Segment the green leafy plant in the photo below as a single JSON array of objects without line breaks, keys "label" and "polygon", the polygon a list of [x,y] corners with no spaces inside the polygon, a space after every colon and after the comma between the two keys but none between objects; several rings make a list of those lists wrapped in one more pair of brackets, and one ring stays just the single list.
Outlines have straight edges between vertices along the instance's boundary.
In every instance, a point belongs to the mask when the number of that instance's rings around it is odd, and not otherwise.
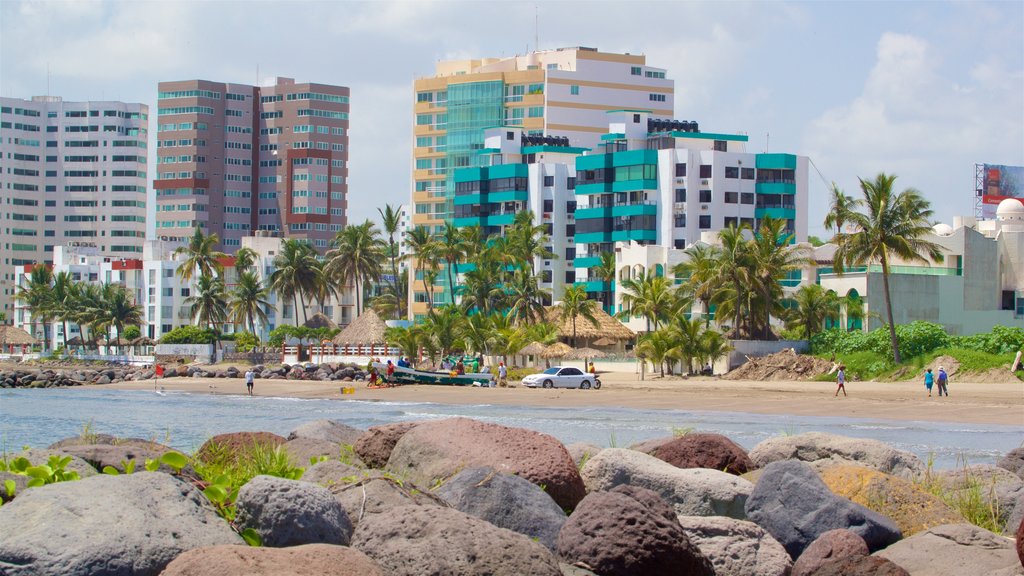
[{"label": "green leafy plant", "polygon": [[238,351],[243,352],[249,352],[255,349],[260,344],[256,336],[247,332],[234,334],[234,339]]},{"label": "green leafy plant", "polygon": [[1007,519],[1002,515],[995,489],[995,479],[986,482],[974,474],[963,457],[958,458],[959,477],[956,481],[942,480],[933,473],[933,456],[930,455],[925,474],[916,483],[918,487],[936,496],[962,515],[968,522],[997,534],[1001,533],[1005,526]]},{"label": "green leafy plant", "polygon": [[79,480],[80,476],[77,471],[65,469],[72,459],[70,455],[66,456],[52,455],[48,459],[46,464],[34,465],[25,457],[17,457],[12,460],[1,460],[0,470],[32,478],[27,482],[27,487],[36,487],[59,482]]},{"label": "green leafy plant", "polygon": [[201,328],[197,326],[190,325],[178,327],[172,330],[161,337],[160,342],[164,344],[208,344],[216,342],[219,335],[217,331],[207,328]]}]

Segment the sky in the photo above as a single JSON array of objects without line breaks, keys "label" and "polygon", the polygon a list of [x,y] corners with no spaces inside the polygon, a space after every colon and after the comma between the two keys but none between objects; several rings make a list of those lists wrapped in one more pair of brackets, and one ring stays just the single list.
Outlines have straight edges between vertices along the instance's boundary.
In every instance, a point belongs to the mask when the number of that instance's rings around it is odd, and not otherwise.
[{"label": "sky", "polygon": [[409,2],[133,1],[0,1],[0,95],[24,98],[47,93],[69,100],[118,100],[148,103],[151,111],[150,175],[154,173],[157,82],[192,79],[253,83],[275,76],[351,87],[349,221],[378,220],[377,207],[409,202],[413,119],[413,79],[432,75],[437,60],[521,55],[531,50],[575,46],[646,55],[648,65],[664,68],[675,82],[675,118],[698,121],[703,131],[749,134],[748,152],[792,152],[811,158],[809,234],[822,235],[830,181],[852,195],[859,194],[858,176],[869,179],[881,171],[898,175],[897,188],[917,188],[932,202],[936,220],[952,223],[953,216],[974,214],[974,163],[1024,165],[1024,2],[496,2],[415,1]]}]

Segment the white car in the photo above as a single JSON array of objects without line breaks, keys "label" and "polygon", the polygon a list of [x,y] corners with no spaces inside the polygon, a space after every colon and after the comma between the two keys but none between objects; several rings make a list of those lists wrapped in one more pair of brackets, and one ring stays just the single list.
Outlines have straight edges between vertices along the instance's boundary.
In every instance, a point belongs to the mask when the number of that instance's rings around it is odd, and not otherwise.
[{"label": "white car", "polygon": [[599,383],[595,385],[596,379],[594,375],[584,372],[578,368],[572,367],[552,367],[539,374],[528,375],[521,380],[525,387],[560,388],[576,388],[587,389],[600,387]]}]

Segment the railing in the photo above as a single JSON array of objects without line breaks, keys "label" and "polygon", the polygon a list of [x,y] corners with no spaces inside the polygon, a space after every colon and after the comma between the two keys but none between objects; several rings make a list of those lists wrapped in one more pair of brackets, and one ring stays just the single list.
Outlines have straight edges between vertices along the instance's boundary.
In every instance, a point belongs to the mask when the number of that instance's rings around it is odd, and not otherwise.
[{"label": "railing", "polygon": [[282,347],[282,355],[287,356],[298,356],[301,348],[304,356],[307,352],[313,358],[324,356],[396,356],[401,354],[401,349],[384,344],[362,345],[340,345],[328,344],[326,345],[286,345]]}]

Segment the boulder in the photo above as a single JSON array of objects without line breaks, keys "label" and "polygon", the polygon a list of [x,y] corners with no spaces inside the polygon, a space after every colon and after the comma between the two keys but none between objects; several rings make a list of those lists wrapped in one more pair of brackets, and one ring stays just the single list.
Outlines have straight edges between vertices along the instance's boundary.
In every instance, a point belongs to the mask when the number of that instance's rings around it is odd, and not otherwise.
[{"label": "boulder", "polygon": [[237,511],[235,520],[240,530],[252,527],[261,535],[264,547],[285,547],[306,544],[331,544],[348,545],[353,528],[345,510],[326,488],[311,483],[261,475],[254,478],[239,489],[236,503]]},{"label": "boulder", "polygon": [[30,448],[30,449],[15,453],[8,453],[7,457],[9,461],[20,457],[24,457],[34,466],[47,464],[51,456],[57,456],[62,457],[71,456],[70,462],[65,466],[64,471],[76,471],[81,478],[97,475],[98,471],[94,466],[82,458],[63,451],[63,449],[36,449]]},{"label": "boulder", "polygon": [[773,462],[790,459],[798,460],[809,463],[830,464],[856,464],[907,479],[913,479],[925,472],[925,466],[917,456],[909,452],[897,450],[879,441],[814,432],[795,435],[775,437],[761,442],[748,453],[756,467],[764,467]]},{"label": "boulder", "polygon": [[932,472],[929,479],[942,485],[946,490],[961,491],[969,497],[975,490],[980,490],[982,497],[988,500],[994,499],[999,508],[1000,516],[1005,519],[1011,516],[1018,500],[1024,492],[1024,481],[1015,474],[1001,467],[987,464],[978,464],[955,469]]},{"label": "boulder", "polygon": [[588,460],[604,448],[593,444],[579,442],[566,445],[566,449],[576,464],[577,468],[581,468]]},{"label": "boulder", "polygon": [[381,565],[387,574],[394,576],[419,576],[425,574],[464,576],[487,574],[495,576],[517,576],[526,574],[540,576],[560,576],[558,561],[544,546],[521,534],[497,527],[485,521],[454,509],[441,507],[403,506],[382,513],[367,516],[359,523],[352,540],[352,547],[362,551]]},{"label": "boulder", "polygon": [[906,569],[886,559],[873,556],[849,556],[825,561],[807,576],[911,576]]},{"label": "boulder", "polygon": [[1018,526],[1024,519],[1024,493],[1020,494],[1004,528],[1003,533],[1011,536],[1015,534]]},{"label": "boulder", "polygon": [[713,565],[715,576],[788,576],[792,562],[784,547],[755,523],[718,516],[679,516],[678,520],[687,537]]},{"label": "boulder", "polygon": [[926,574],[934,576],[950,576],[968,574],[989,574],[996,571],[1016,566],[1020,563],[1011,540],[970,524],[963,523],[935,527],[900,541],[874,554],[892,561],[905,569],[911,574]]},{"label": "boulder", "polygon": [[591,492],[582,500],[564,525],[558,537],[558,553],[567,562],[583,565],[603,576],[639,576],[651,574],[715,575],[711,564],[689,540],[676,519],[672,508],[653,491],[642,488],[622,485],[610,491]]},{"label": "boulder", "polygon": [[863,538],[848,530],[842,529],[826,531],[811,543],[797,559],[793,565],[791,576],[807,576],[811,574],[826,562],[837,559],[855,556],[867,556],[869,551]]},{"label": "boulder", "polygon": [[744,449],[724,435],[708,433],[693,433],[681,436],[662,444],[653,450],[652,455],[679,468],[704,468],[717,470],[737,475],[743,474],[755,467]]},{"label": "boulder", "polygon": [[367,466],[374,468],[383,468],[386,464],[396,443],[407,432],[423,422],[415,421],[411,422],[401,422],[378,426],[373,426],[359,436],[353,444],[354,451]]},{"label": "boulder", "polygon": [[1016,551],[1020,562],[1024,567],[1024,520],[1023,518],[1016,530]]},{"label": "boulder", "polygon": [[280,446],[287,452],[289,461],[292,466],[307,469],[313,466],[311,459],[319,461],[320,457],[325,456],[329,459],[339,460],[341,453],[341,445],[330,441],[307,438],[296,438],[286,442]]},{"label": "boulder", "polygon": [[117,437],[112,435],[99,433],[83,433],[82,435],[66,438],[58,441],[50,445],[48,449],[62,449],[67,446],[81,445],[86,444],[116,444],[121,440]]},{"label": "boulder", "polygon": [[[101,444],[93,445],[86,444],[67,446],[62,450],[86,461],[98,470],[102,471],[106,466],[110,466],[122,473],[126,472],[126,462],[135,461],[135,470],[144,470],[146,460],[157,460],[167,452],[171,451],[178,452],[170,448],[158,445],[138,444],[125,443],[112,445]],[[171,468],[161,464],[161,471],[171,472]]]},{"label": "boulder", "polygon": [[566,514],[543,489],[520,477],[501,473],[487,467],[462,470],[433,492],[456,509],[487,521],[496,526],[514,531],[535,539],[553,551],[559,531],[566,520]]},{"label": "boulder", "polygon": [[997,466],[1005,469],[1015,474],[1023,480],[1024,480],[1024,447],[1019,447],[1012,450],[997,462]]},{"label": "boulder", "polygon": [[663,445],[676,439],[678,437],[673,435],[671,436],[665,436],[642,441],[629,446],[629,449],[645,453],[651,455],[659,448]]},{"label": "boulder", "polygon": [[169,564],[160,576],[219,576],[236,575],[257,576],[305,576],[313,574],[325,576],[386,576],[378,564],[363,553],[348,547],[322,544],[308,544],[286,548],[277,548],[238,546],[217,546],[193,549],[180,555]]},{"label": "boulder", "polygon": [[[26,475],[7,472],[0,472],[0,503],[7,502],[11,500],[24,491],[27,487],[28,482],[31,478]],[[6,484],[8,480],[12,481],[14,485],[13,493],[9,493]]]},{"label": "boulder", "polygon": [[137,472],[130,475],[96,475],[79,481],[58,483],[28,490],[0,508],[0,573],[11,576],[36,576],[72,574],[107,575],[157,575],[181,552],[194,548],[224,544],[243,544],[242,540],[218,514],[199,490],[171,475],[155,472]]},{"label": "boulder", "polygon": [[739,519],[745,519],[744,503],[755,486],[749,482],[730,474],[711,469],[681,469],[641,452],[626,449],[608,448],[591,458],[580,471],[588,491],[608,490],[618,485],[627,484],[653,490],[669,503],[678,515],[713,516],[726,516]]},{"label": "boulder", "polygon": [[430,486],[468,467],[489,466],[500,472],[515,474],[543,487],[562,508],[573,508],[584,496],[584,486],[577,468],[562,444],[552,436],[521,428],[514,428],[462,418],[453,418],[422,423],[405,433],[395,445],[387,464],[388,469],[422,486]]},{"label": "boulder", "polygon": [[234,460],[243,453],[251,450],[255,446],[272,449],[288,441],[279,435],[268,432],[236,432],[217,435],[206,441],[195,454],[197,458],[205,462],[229,462]]},{"label": "boulder", "polygon": [[848,529],[861,536],[872,551],[882,548],[900,539],[900,530],[892,520],[849,500],[833,494],[807,463],[794,460],[769,463],[746,503],[746,514],[748,519],[755,522],[774,536],[795,560],[810,543],[822,534],[832,529]]},{"label": "boulder", "polygon": [[442,499],[430,492],[424,492],[411,483],[401,481],[383,471],[367,470],[362,472],[360,477],[352,482],[339,483],[329,487],[334,497],[345,509],[351,522],[357,526],[363,518],[374,515],[388,512],[394,508],[405,506],[444,507],[449,506]]},{"label": "boulder", "polygon": [[937,525],[965,522],[963,516],[948,505],[941,499],[906,480],[861,466],[837,465],[825,469],[820,474],[821,479],[832,492],[890,518],[896,523],[904,538]]},{"label": "boulder", "polygon": [[361,469],[355,467],[336,460],[327,460],[316,464],[308,468],[303,475],[301,479],[304,481],[328,487],[338,484],[344,484],[348,480],[354,481],[361,477]]}]

